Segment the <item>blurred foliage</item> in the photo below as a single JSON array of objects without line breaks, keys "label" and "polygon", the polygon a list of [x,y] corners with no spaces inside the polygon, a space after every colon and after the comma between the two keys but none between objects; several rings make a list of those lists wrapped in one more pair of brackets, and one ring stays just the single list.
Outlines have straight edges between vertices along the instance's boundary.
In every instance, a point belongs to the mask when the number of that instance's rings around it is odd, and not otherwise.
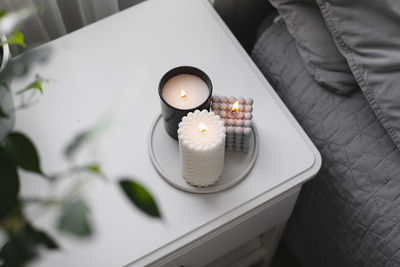
[{"label": "blurred foliage", "polygon": [[100,174],[98,175],[102,174],[101,170],[99,165],[95,164],[91,164],[93,165],[89,165],[86,167],[88,171],[93,173],[96,174]]},{"label": "blurred foliage", "polygon": [[65,156],[68,158],[72,158],[77,150],[88,140],[90,139],[91,132],[89,131],[85,131],[76,135],[74,139],[68,144],[64,152]]},{"label": "blurred foliage", "polygon": [[4,147],[6,151],[15,164],[25,170],[34,172],[39,174],[43,173],[40,166],[40,162],[38,154],[36,149],[33,143],[24,134],[17,132],[11,132],[6,138],[5,142]]},{"label": "blurred foliage", "polygon": [[39,254],[39,249],[43,247],[53,250],[59,248],[58,244],[46,233],[44,231],[37,229],[25,218],[23,213],[22,204],[18,202],[7,215],[0,220],[0,225],[7,233],[9,238],[0,251],[0,257],[3,261],[3,266],[23,266],[28,262]]},{"label": "blurred foliage", "polygon": [[91,224],[89,220],[89,216],[90,210],[87,205],[83,199],[78,199],[65,202],[62,207],[61,214],[59,218],[58,225],[58,229],[63,232],[69,233],[76,236],[81,237],[86,237],[92,235],[92,229]]},{"label": "blurred foliage", "polygon": [[89,129],[84,130],[76,135],[72,140],[72,141],[68,143],[64,151],[64,156],[68,159],[72,159],[76,153],[90,141],[95,139],[99,137],[102,133],[109,129],[110,125],[111,124],[107,121],[101,121],[93,127]]},{"label": "blurred foliage", "polygon": [[[34,143],[25,133],[10,131],[5,138],[4,141],[0,140],[0,228],[6,235],[6,242],[0,245],[0,266],[24,266],[44,251],[43,248],[50,250],[59,249],[58,243],[44,231],[36,228],[24,213],[25,207],[35,203],[41,204],[41,208],[46,209],[50,206],[60,209],[56,227],[60,232],[83,238],[91,236],[93,232],[90,208],[81,194],[80,188],[87,183],[81,181],[90,181],[87,177],[94,176],[103,179],[107,177],[98,163],[92,163],[79,166],[72,164],[71,169],[50,175],[42,170],[40,156]],[[62,179],[72,179],[77,177],[74,189],[58,199],[49,198],[38,198],[24,199],[20,194],[20,184],[19,169],[34,173],[45,180],[51,182],[51,186],[57,186],[56,182]],[[129,178],[123,178],[119,183],[121,190],[133,205],[146,214],[152,217],[161,218],[161,214],[153,197],[144,186]],[[0,9],[0,36],[7,34],[8,40],[0,43],[0,49],[5,43],[25,47],[24,34],[15,29],[22,21],[41,8],[31,7],[9,13]],[[12,62],[0,75],[0,89],[11,95],[8,82],[13,78],[28,74],[29,65],[38,58],[22,54]],[[94,138],[98,138],[107,127],[104,123],[77,134],[66,147],[64,153],[65,159],[71,161],[81,148]],[[24,95],[28,93],[30,97],[36,93],[43,94],[43,85],[51,81],[36,74],[35,79],[25,87],[15,92],[21,97],[21,104],[12,110],[6,110],[0,105],[0,120],[9,118],[10,114],[20,109],[30,107],[31,103],[25,101]]]},{"label": "blurred foliage", "polygon": [[27,223],[23,228],[19,230],[17,234],[9,238],[8,242],[4,245],[0,251],[0,257],[4,262],[3,267],[9,266],[22,266],[34,258],[39,255],[39,249],[42,247],[53,250],[59,248],[56,242],[46,233],[42,231],[36,229],[31,225]]},{"label": "blurred foliage", "polygon": [[[28,19],[37,12],[42,12],[43,8],[39,6],[31,5],[29,5],[24,8],[14,11],[8,12],[5,10],[1,10],[0,13],[0,34],[2,35],[6,35],[13,39],[13,32],[17,31],[18,26]],[[23,39],[23,34],[19,34],[19,37],[16,39]]]},{"label": "blurred foliage", "polygon": [[161,218],[161,215],[154,199],[147,189],[140,184],[128,178],[123,178],[125,179],[120,180],[119,184],[122,190],[131,202],[138,208],[150,216],[158,218]]},{"label": "blurred foliage", "polygon": [[8,113],[5,112],[1,106],[0,107],[0,119],[3,118],[9,118],[9,117]]},{"label": "blurred foliage", "polygon": [[24,47],[26,47],[26,45],[24,41],[24,34],[17,30],[14,30],[11,35],[8,36],[7,41],[2,41],[0,45],[8,44],[11,45],[18,45]]},{"label": "blurred foliage", "polygon": [[43,83],[47,83],[51,81],[49,79],[45,79],[39,75],[36,75],[36,77],[34,81],[24,88],[16,92],[18,93],[15,94],[22,94],[28,91],[33,90],[38,90],[42,95],[43,93]]},{"label": "blurred foliage", "polygon": [[6,150],[0,145],[0,172],[1,176],[0,181],[0,221],[17,203],[18,196],[19,190],[19,178],[17,172],[17,167],[9,155],[7,155]]},{"label": "blurred foliage", "polygon": [[2,87],[8,92],[10,92],[10,89],[7,83],[5,82],[1,82],[0,80],[0,89]]}]

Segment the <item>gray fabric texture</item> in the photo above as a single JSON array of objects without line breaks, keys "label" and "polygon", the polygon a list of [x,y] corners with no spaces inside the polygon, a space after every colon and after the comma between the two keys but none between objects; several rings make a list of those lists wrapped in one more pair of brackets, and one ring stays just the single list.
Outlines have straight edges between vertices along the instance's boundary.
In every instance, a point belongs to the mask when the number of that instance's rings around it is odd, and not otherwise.
[{"label": "gray fabric texture", "polygon": [[285,240],[304,266],[316,267],[361,266],[365,267],[400,266],[400,153],[380,123],[360,90],[349,96],[343,96],[331,93],[315,82],[305,68],[299,55],[294,41],[282,22],[271,26],[258,40],[252,54],[253,59],[313,141],[321,153],[323,161],[321,170],[316,177],[304,185],[284,234]]},{"label": "gray fabric texture", "polygon": [[336,93],[343,94],[348,94],[357,89],[357,84],[349,67],[346,60],[337,48],[334,40],[324,21],[320,10],[315,0],[269,0],[275,6],[285,21],[289,31],[296,41],[297,48],[302,58],[307,69],[315,80],[326,88]]},{"label": "gray fabric texture", "polygon": [[334,37],[340,51],[346,57],[350,67],[357,81],[368,101],[383,125],[400,150],[400,0],[351,0],[317,0],[328,27]]},{"label": "gray fabric texture", "polygon": [[275,19],[279,19],[279,15],[278,12],[274,11],[270,13],[262,20],[262,21],[257,30],[256,37],[255,41],[256,40],[263,34],[265,30],[269,28],[271,26]]}]

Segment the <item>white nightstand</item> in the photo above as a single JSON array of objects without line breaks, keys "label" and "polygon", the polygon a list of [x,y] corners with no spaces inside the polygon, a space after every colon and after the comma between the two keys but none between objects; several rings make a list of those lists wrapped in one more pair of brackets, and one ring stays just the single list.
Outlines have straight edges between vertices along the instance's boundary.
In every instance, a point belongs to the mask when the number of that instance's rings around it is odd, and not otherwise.
[{"label": "white nightstand", "polygon": [[[156,198],[164,217],[164,221],[153,220],[136,211],[120,192],[115,184],[96,181],[87,189],[86,195],[93,210],[92,215],[97,232],[91,241],[80,242],[52,232],[65,249],[55,253],[46,253],[36,266],[119,266],[124,265],[143,266],[148,264],[174,266],[202,266],[274,227],[270,240],[270,252],[279,238],[284,224],[291,212],[303,183],[313,177],[320,168],[321,160],[319,153],[260,72],[206,0],[150,0],[28,52],[34,54],[47,49],[52,50],[48,62],[33,67],[31,77],[36,73],[57,80],[47,85],[38,105],[17,114],[16,130],[26,131],[40,149],[43,168],[50,172],[66,168],[61,151],[75,134],[92,126],[102,117],[112,114],[115,121],[114,127],[100,139],[95,157],[102,162],[108,177],[117,178],[126,175],[135,177],[149,188]],[[243,182],[224,192],[206,195],[198,195],[179,191],[162,180],[153,167],[147,152],[148,131],[153,120],[160,111],[157,87],[161,76],[172,67],[190,65],[200,68],[211,77],[216,95],[252,96],[255,100],[253,113],[260,137],[259,155],[253,170]],[[23,195],[46,193],[46,183],[28,173],[23,173]],[[55,219],[51,214],[34,219],[38,226],[49,230]],[[14,81],[13,88],[19,88],[30,79]]]}]

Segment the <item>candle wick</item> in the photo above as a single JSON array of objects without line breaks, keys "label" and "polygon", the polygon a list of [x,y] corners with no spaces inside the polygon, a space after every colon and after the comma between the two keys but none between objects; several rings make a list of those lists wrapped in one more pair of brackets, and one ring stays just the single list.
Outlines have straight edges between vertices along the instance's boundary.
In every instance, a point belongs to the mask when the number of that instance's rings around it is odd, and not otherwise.
[{"label": "candle wick", "polygon": [[185,91],[186,90],[181,90],[181,97],[182,99],[186,99],[187,95]]},{"label": "candle wick", "polygon": [[206,132],[207,128],[205,124],[204,123],[200,123],[199,126],[200,132],[203,134]]}]

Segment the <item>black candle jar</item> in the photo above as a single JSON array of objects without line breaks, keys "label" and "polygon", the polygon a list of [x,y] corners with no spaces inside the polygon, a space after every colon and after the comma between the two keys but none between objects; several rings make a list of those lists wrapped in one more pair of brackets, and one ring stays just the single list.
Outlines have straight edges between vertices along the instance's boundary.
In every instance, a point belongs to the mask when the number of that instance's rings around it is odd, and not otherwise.
[{"label": "black candle jar", "polygon": [[[158,91],[161,102],[162,115],[165,129],[170,136],[175,139],[178,139],[178,133],[177,135],[178,125],[182,121],[182,117],[186,116],[189,112],[193,112],[196,110],[210,110],[210,105],[212,93],[212,84],[210,79],[207,74],[200,70],[194,67],[188,66],[180,66],[182,67],[177,67],[167,72],[161,79],[159,85]],[[208,96],[204,102],[199,105],[189,109],[180,109],[171,105],[164,99],[163,94],[163,89],[166,83],[172,78],[181,74],[187,74],[196,76],[202,80],[207,86],[209,90]]]}]

